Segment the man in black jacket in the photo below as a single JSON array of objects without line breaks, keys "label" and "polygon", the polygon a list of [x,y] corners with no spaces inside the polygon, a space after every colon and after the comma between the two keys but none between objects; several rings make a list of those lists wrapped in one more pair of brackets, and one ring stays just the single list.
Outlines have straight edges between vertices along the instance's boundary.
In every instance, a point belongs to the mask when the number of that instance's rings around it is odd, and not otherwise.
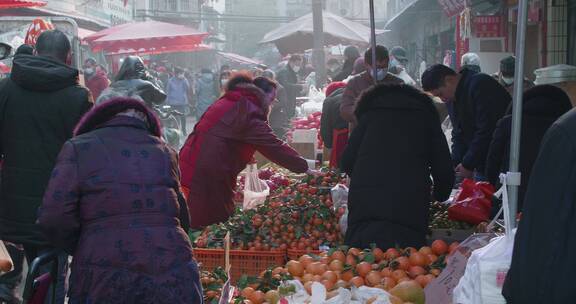
[{"label": "man in black jacket", "polygon": [[14,58],[11,78],[0,82],[0,151],[3,161],[0,191],[0,239],[23,245],[29,265],[40,253],[51,248],[36,225],[37,209],[41,204],[45,189],[51,176],[54,165],[61,148],[65,141],[72,137],[74,127],[80,119],[93,105],[92,98],[88,90],[78,84],[78,70],[69,66],[71,59],[71,45],[65,34],[57,30],[43,32],[38,38],[35,51],[38,56],[26,55],[18,55]]},{"label": "man in black jacket", "polygon": [[576,298],[576,289],[573,284],[573,273],[576,268],[576,240],[574,236],[576,232],[575,208],[576,192],[576,110],[571,110],[554,123],[549,129],[543,139],[539,155],[534,165],[528,186],[522,216],[516,234],[511,264],[502,292],[508,304],[574,303]]},{"label": "man in black jacket", "polygon": [[504,115],[510,103],[511,98],[507,91],[493,78],[486,74],[476,72],[469,69],[464,69],[459,73],[444,65],[438,64],[428,68],[422,75],[422,86],[424,90],[447,101],[452,100],[453,104],[452,118],[453,123],[452,148],[452,156],[457,174],[461,178],[474,178],[478,180],[485,180],[484,174],[486,159],[491,140],[497,123]]},{"label": "man in black jacket", "polygon": [[293,54],[290,58],[287,65],[277,73],[276,77],[278,82],[283,86],[286,91],[288,104],[286,110],[286,114],[289,120],[294,117],[296,109],[296,98],[302,95],[303,85],[298,83],[298,72],[302,69],[303,60],[302,56],[297,54]]}]

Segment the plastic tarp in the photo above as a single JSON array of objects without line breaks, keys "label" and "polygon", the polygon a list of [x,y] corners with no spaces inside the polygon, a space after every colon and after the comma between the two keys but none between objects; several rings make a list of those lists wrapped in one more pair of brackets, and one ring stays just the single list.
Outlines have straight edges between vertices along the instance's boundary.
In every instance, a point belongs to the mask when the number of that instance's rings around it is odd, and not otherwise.
[{"label": "plastic tarp", "polygon": [[222,57],[227,60],[242,64],[257,65],[261,64],[261,62],[238,54],[232,53],[222,52],[218,52],[218,55]]},{"label": "plastic tarp", "polygon": [[43,1],[23,0],[0,0],[0,9],[22,8],[23,7],[39,7],[47,5],[47,2]]},{"label": "plastic tarp", "polygon": [[86,39],[94,51],[117,52],[130,49],[139,50],[158,50],[162,48],[171,49],[185,49],[191,46],[200,45],[203,39],[210,34],[192,28],[180,25],[156,21],[147,21],[130,23],[110,28],[87,37]]},{"label": "plastic tarp", "polygon": [[[313,18],[312,14],[307,14],[266,34],[260,43],[275,43],[281,53],[285,55],[291,53],[300,52],[313,48]],[[370,28],[364,25],[333,14],[325,11],[323,13],[324,38],[326,45],[331,45],[357,43],[368,45],[370,38]],[[378,30],[377,34],[388,32],[384,30]]]}]

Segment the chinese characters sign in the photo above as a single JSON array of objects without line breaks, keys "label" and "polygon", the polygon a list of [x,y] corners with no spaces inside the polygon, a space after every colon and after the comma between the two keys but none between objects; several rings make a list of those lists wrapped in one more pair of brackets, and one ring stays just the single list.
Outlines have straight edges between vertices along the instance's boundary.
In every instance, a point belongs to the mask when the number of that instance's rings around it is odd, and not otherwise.
[{"label": "chinese characters sign", "polygon": [[474,30],[475,36],[479,38],[494,37],[502,37],[501,16],[476,16],[473,20],[474,26]]}]

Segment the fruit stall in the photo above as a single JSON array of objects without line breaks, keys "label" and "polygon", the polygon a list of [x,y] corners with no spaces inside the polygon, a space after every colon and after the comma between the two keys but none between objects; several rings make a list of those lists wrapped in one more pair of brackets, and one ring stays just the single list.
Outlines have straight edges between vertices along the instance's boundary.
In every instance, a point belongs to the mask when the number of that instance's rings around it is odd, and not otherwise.
[{"label": "fruit stall", "polygon": [[[252,209],[244,210],[239,207],[236,213],[226,222],[207,227],[194,237],[194,254],[202,270],[201,278],[207,303],[219,303],[224,285],[229,279],[236,291],[229,297],[230,303],[262,304],[267,303],[309,303],[314,296],[320,294],[331,303],[341,303],[337,299],[344,296],[345,290],[349,291],[352,301],[342,303],[424,303],[426,288],[439,277],[450,262],[451,254],[457,250],[460,242],[474,232],[474,225],[452,220],[448,215],[448,205],[436,202],[431,204],[429,245],[421,248],[348,248],[342,244],[347,207],[340,197],[333,199],[333,191],[346,183],[346,176],[324,168],[319,176],[295,175],[273,166],[267,166],[259,171],[258,177],[270,187],[270,194],[265,202]],[[225,272],[225,238],[229,235],[228,257],[230,272]],[[244,177],[240,176],[238,180],[239,189],[243,189]],[[389,302],[380,302],[383,296]]]}]

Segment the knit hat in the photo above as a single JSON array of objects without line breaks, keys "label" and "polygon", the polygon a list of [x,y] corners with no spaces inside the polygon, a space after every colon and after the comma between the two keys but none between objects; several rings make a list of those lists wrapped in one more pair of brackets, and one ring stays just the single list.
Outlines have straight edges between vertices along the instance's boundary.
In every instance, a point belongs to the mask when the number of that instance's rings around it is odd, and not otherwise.
[{"label": "knit hat", "polygon": [[327,86],[325,94],[327,97],[331,95],[338,89],[346,87],[346,83],[344,82],[332,82]]},{"label": "knit hat", "polygon": [[500,72],[501,72],[503,76],[507,76],[510,77],[514,75],[515,71],[515,57],[513,56],[509,56],[505,58],[503,58],[500,62]]}]

